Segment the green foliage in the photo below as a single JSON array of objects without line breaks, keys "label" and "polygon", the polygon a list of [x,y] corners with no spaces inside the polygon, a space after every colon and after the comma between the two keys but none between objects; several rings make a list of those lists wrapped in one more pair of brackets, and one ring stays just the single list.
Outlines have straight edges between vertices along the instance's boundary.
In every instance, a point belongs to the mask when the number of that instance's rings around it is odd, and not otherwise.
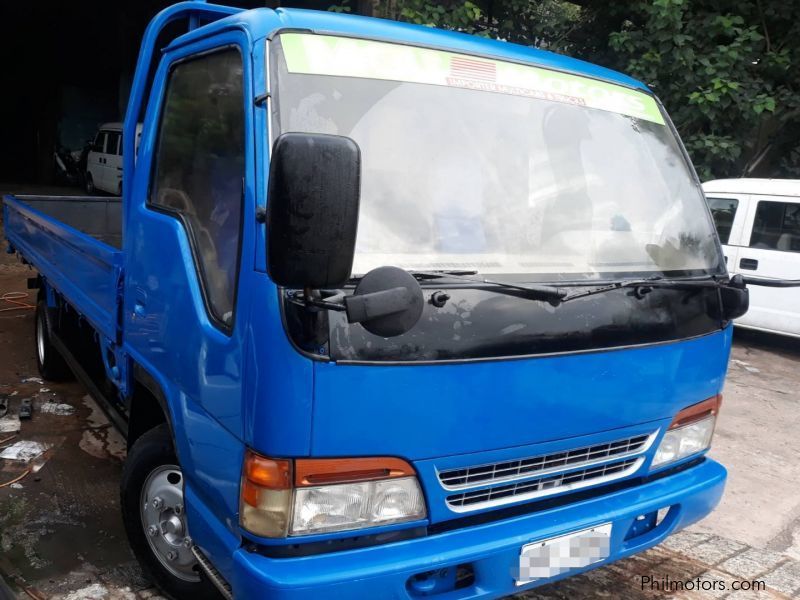
[{"label": "green foliage", "polygon": [[[689,151],[702,179],[731,176],[800,176],[800,18],[800,3],[795,0],[586,0],[448,0],[437,2],[425,0],[373,0],[371,12],[376,16],[471,33],[566,53],[626,72],[648,84],[665,104]],[[331,9],[349,12],[351,4],[346,0]]]},{"label": "green foliage", "polygon": [[608,33],[607,45],[594,47],[591,58],[627,72],[651,86],[667,107],[703,179],[727,176],[788,176],[798,168],[800,98],[796,62],[800,57],[799,19],[800,4],[792,0],[730,1],[722,3],[717,0],[653,0],[632,2],[617,0],[601,9],[617,16],[616,27]]},{"label": "green foliage", "polygon": [[476,4],[468,0],[464,1],[444,2],[431,2],[424,0],[391,0],[387,1],[374,2],[374,16],[428,26],[460,31],[472,34],[483,34],[481,23],[483,19],[482,9]]}]

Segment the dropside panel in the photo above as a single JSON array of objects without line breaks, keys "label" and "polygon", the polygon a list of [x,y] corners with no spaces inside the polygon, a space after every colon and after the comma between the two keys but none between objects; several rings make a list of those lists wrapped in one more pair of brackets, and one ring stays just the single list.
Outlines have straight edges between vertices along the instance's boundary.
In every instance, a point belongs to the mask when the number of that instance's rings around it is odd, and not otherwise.
[{"label": "dropside panel", "polygon": [[[4,199],[4,213],[6,237],[14,248],[80,313],[102,334],[113,341],[117,339],[118,282],[123,264],[122,252],[86,233],[34,208],[35,198],[28,204],[25,199],[7,195]],[[70,198],[63,198],[64,203],[70,202]]]}]

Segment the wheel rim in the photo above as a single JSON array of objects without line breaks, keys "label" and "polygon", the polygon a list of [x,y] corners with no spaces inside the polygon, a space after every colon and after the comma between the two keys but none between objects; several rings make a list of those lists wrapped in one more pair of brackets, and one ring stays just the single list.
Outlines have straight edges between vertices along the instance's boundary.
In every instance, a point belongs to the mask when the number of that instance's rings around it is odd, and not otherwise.
[{"label": "wheel rim", "polygon": [[42,313],[40,313],[37,318],[36,323],[36,337],[38,357],[41,365],[44,365],[45,359],[45,349],[44,326],[44,318]]},{"label": "wheel rim", "polygon": [[180,468],[175,465],[162,465],[152,471],[148,476],[142,489],[140,506],[141,520],[145,535],[152,551],[162,565],[169,573],[182,580],[192,582],[199,581],[200,577],[195,568],[197,563],[192,550],[192,541],[188,534],[185,516],[183,497],[183,480]]}]

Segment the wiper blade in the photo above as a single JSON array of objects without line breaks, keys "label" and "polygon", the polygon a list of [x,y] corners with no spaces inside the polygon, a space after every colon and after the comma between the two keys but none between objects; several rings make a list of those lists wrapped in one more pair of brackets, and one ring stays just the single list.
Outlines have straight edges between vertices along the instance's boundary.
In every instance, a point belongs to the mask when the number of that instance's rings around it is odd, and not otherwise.
[{"label": "wiper blade", "polygon": [[694,279],[669,279],[659,276],[655,276],[650,278],[615,281],[608,284],[568,294],[563,300],[564,302],[625,288],[641,288],[648,293],[653,288],[659,287],[662,288],[684,289],[701,288],[717,288],[727,286],[728,282],[720,281],[714,278]]},{"label": "wiper blade", "polygon": [[560,303],[569,293],[564,289],[547,285],[520,285],[492,280],[481,277],[475,277],[477,271],[408,271],[419,280],[444,279],[453,279],[492,286],[498,292],[527,299],[548,301],[552,303]]},{"label": "wiper blade", "polygon": [[436,279],[445,276],[458,276],[456,277],[478,275],[478,270],[431,270],[429,271],[408,271],[418,279]]}]

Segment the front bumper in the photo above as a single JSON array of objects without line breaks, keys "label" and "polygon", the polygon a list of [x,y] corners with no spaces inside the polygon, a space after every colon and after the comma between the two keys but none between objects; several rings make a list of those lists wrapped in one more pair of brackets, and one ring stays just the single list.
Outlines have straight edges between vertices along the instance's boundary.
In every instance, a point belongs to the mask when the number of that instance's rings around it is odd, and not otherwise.
[{"label": "front bumper", "polygon": [[[698,465],[681,472],[634,487],[552,509],[406,541],[348,551],[294,558],[270,558],[239,548],[234,554],[230,578],[236,598],[268,598],[272,599],[323,598],[380,598],[405,599],[422,597],[411,592],[408,586],[409,579],[424,572],[469,564],[474,572],[474,582],[466,587],[424,597],[452,600],[467,598],[496,598],[522,591],[623,558],[658,544],[668,535],[703,518],[716,506],[722,495],[727,474],[724,467],[709,458]],[[517,565],[521,547],[532,541],[549,538],[609,522],[613,524],[610,557],[582,570],[516,587],[511,572]],[[654,529],[635,537],[625,539],[637,516],[650,513],[667,506],[672,507],[667,517]]]}]

